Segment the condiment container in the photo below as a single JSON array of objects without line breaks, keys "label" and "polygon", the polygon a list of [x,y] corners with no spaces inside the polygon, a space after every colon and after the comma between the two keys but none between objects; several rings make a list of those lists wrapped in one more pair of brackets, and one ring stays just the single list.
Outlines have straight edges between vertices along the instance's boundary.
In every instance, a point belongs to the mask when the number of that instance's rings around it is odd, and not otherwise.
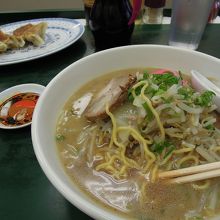
[{"label": "condiment container", "polygon": [[165,0],[145,0],[144,9],[143,18],[143,22],[147,24],[160,24],[162,23],[163,15],[163,11],[165,4]]}]

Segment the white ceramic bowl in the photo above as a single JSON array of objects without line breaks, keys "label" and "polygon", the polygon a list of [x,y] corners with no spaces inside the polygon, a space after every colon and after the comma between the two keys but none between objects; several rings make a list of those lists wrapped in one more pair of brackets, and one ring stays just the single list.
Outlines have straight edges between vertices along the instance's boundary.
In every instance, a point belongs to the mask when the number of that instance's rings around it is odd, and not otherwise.
[{"label": "white ceramic bowl", "polygon": [[57,75],[48,85],[39,100],[33,116],[32,129],[32,138],[35,152],[38,160],[43,170],[49,179],[62,195],[74,205],[90,216],[96,219],[122,220],[117,214],[104,209],[93,202],[72,183],[70,179],[65,173],[58,156],[55,140],[55,130],[57,119],[59,113],[70,96],[82,85],[93,78],[112,71],[126,68],[139,67],[159,67],[168,69],[179,70],[190,73],[190,70],[194,69],[207,76],[210,76],[220,80],[220,60],[216,58],[198,52],[175,48],[167,46],[149,45],[136,45],[117,48],[112,49],[96,53],[79,60],[66,68]]}]

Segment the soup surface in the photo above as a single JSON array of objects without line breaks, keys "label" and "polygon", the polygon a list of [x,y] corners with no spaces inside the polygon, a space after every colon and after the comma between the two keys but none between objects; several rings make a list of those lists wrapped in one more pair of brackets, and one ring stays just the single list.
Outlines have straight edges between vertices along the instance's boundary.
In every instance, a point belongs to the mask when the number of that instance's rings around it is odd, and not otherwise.
[{"label": "soup surface", "polygon": [[[184,184],[172,184],[165,180],[157,179],[160,171],[170,170],[217,161],[220,157],[220,139],[216,123],[218,115],[213,111],[215,107],[210,100],[214,97],[212,93],[197,94],[190,86],[190,78],[178,72],[163,71],[152,68],[140,69],[136,68],[117,71],[106,74],[89,82],[83,86],[71,96],[63,108],[57,123],[56,136],[58,151],[65,170],[75,184],[79,186],[90,198],[107,209],[117,212],[126,219],[157,220],[203,220],[207,219],[214,220],[220,219],[220,179],[216,178],[204,181]],[[111,100],[107,99],[108,91],[104,91],[103,95],[99,95],[102,89],[109,86],[109,82],[120,81],[121,77],[131,77],[135,78],[134,82],[129,81],[129,88],[119,87],[126,93],[125,98],[121,101],[122,94],[119,95],[120,103],[110,105]],[[97,104],[93,102],[104,97],[104,100]],[[104,102],[105,111],[103,114],[100,109]],[[213,148],[208,151],[206,147],[212,144]],[[157,76],[151,78],[151,73]],[[114,85],[112,90],[118,90]],[[178,100],[184,100],[181,105]],[[206,135],[207,139],[200,140]],[[203,153],[208,152],[209,157]],[[141,102],[141,96],[145,101]],[[180,127],[179,123],[185,128]]]}]

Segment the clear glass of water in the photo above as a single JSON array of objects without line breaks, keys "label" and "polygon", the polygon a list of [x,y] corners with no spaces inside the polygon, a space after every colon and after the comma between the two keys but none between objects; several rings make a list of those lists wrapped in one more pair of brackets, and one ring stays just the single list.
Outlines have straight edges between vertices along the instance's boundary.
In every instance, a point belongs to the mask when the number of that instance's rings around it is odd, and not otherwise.
[{"label": "clear glass of water", "polygon": [[207,23],[210,11],[213,4],[214,0],[173,0],[172,13],[170,33],[169,41],[169,45],[174,46],[186,48],[190,49],[195,50],[197,49]]}]

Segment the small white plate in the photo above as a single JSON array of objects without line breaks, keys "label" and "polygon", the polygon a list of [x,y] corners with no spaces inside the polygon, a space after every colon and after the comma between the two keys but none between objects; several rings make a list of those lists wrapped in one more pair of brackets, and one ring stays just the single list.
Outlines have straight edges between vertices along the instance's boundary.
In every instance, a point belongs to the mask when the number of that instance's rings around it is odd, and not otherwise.
[{"label": "small white plate", "polygon": [[[27,93],[27,92],[40,94],[44,91],[45,87],[41,85],[37,84],[22,84],[20,85],[16,85],[18,86],[11,87],[5,90],[0,93],[0,103],[4,102],[5,101],[11,97],[17,94],[22,93]],[[5,129],[15,129],[25,127],[31,124],[31,122],[24,124],[16,126],[7,126],[3,124],[0,121],[0,128]]]},{"label": "small white plate", "polygon": [[29,23],[36,24],[42,22],[46,22],[48,25],[46,32],[45,39],[45,43],[38,47],[31,45],[26,46],[22,48],[18,49],[9,50],[3,53],[0,53],[0,66],[18,63],[36,59],[42,57],[52,54],[61,50],[67,47],[77,41],[81,37],[85,30],[83,25],[78,21],[73,19],[61,18],[42,18],[40,19],[35,19],[23,21],[16,22],[0,26],[0,29],[4,32],[8,33],[12,33],[16,29],[20,27]]}]

